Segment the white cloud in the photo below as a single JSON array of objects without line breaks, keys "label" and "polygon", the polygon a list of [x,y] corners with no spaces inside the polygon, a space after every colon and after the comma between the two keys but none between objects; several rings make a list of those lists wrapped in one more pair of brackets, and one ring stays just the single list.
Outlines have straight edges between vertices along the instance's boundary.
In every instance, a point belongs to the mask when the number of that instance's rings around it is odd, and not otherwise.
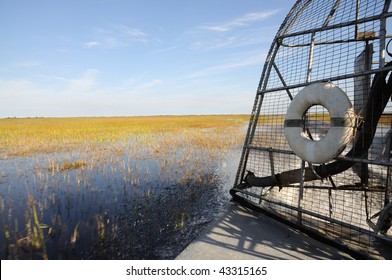
[{"label": "white cloud", "polygon": [[35,60],[26,60],[28,61],[23,61],[16,64],[16,67],[27,68],[28,68],[39,66],[43,64],[39,61]]},{"label": "white cloud", "polygon": [[205,29],[210,31],[219,32],[227,32],[237,27],[245,26],[258,21],[264,20],[272,16],[278,12],[280,10],[272,10],[270,11],[265,11],[250,13],[246,14],[227,22],[221,24],[209,25],[204,25],[200,28]]},{"label": "white cloud", "polygon": [[166,48],[159,49],[152,52],[152,54],[159,54],[172,51],[173,50],[179,49],[180,48],[184,46],[182,45],[173,45],[175,46],[171,46]]},{"label": "white cloud", "polygon": [[195,28],[186,34],[191,38],[192,41],[189,46],[191,50],[213,50],[227,48],[232,48],[248,46],[258,44],[265,42],[271,42],[279,27],[274,24],[260,24],[259,22],[271,17],[281,10],[272,10],[270,11],[264,11],[245,14],[239,17],[223,23],[217,24],[207,24],[201,25]]},{"label": "white cloud", "polygon": [[84,45],[86,46],[84,47],[91,48],[99,46],[99,42],[95,41],[88,41],[90,42],[86,42]]},{"label": "white cloud", "polygon": [[25,79],[14,79],[6,80],[0,80],[0,117],[13,117],[15,116],[20,117],[43,116],[48,109],[50,109],[51,102],[55,99],[51,98],[51,91],[45,88],[36,85]]},{"label": "white cloud", "polygon": [[263,55],[258,53],[256,54],[251,54],[245,57],[239,58],[241,59],[232,60],[227,62],[223,62],[219,64],[194,72],[191,74],[185,77],[184,79],[190,79],[208,76],[225,72],[252,65],[261,65],[265,55]]},{"label": "white cloud", "polygon": [[149,42],[148,35],[139,29],[131,27],[121,24],[115,24],[117,25],[112,25],[106,28],[96,28],[93,37],[95,39],[85,42],[83,45],[88,48],[94,48],[98,47],[107,48],[115,48],[128,47],[137,44],[145,44]]},{"label": "white cloud", "polygon": [[145,83],[138,86],[138,89],[141,90],[151,88],[156,86],[162,83],[164,81],[160,79],[156,79]]},{"label": "white cloud", "polygon": [[[0,79],[0,117],[11,117],[15,116],[20,117],[51,116],[72,116],[101,115],[98,107],[103,106],[110,101],[110,96],[112,92],[108,91],[108,94],[103,94],[103,90],[96,87],[97,83],[96,78],[98,71],[94,69],[89,69],[76,78],[52,77],[47,77],[50,83],[45,83],[23,79]],[[111,108],[114,112],[116,108]]]},{"label": "white cloud", "polygon": [[51,75],[40,75],[40,77],[46,79],[44,80],[49,81],[49,85],[56,85],[63,90],[61,92],[67,91],[78,92],[87,91],[94,88],[97,84],[97,76],[99,71],[95,69],[87,69],[78,77],[71,77],[73,78],[68,77]]},{"label": "white cloud", "polygon": [[116,29],[123,34],[132,38],[142,38],[146,37],[146,34],[140,30],[139,29],[130,27],[123,25],[119,24],[121,25],[116,25],[115,28]]},{"label": "white cloud", "polygon": [[82,77],[75,79],[70,79],[69,82],[69,86],[72,91],[80,92],[81,91],[85,91],[90,89],[93,88],[96,83],[96,76],[98,73],[98,71],[94,69],[89,69],[83,73]]},{"label": "white cloud", "polygon": [[[238,91],[235,87],[229,86],[225,88],[217,87],[206,91],[204,88],[196,87],[178,88],[165,89],[162,94],[153,87],[162,85],[163,81],[159,79],[138,83],[127,89],[123,87],[106,89],[93,87],[95,74],[94,70],[87,70],[80,78],[68,80],[70,87],[59,90],[51,86],[36,83],[26,80],[0,80],[0,117],[29,117],[42,116],[46,117],[53,116],[101,116],[136,115],[160,115],[183,114],[210,114],[233,113],[247,113],[250,109],[253,91],[245,92]],[[85,88],[91,88],[87,92]]]},{"label": "white cloud", "polygon": [[252,28],[238,32],[234,31],[227,33],[221,33],[217,34],[209,32],[207,34],[205,33],[194,34],[194,41],[188,46],[192,50],[215,50],[231,48],[235,48],[255,45],[259,45],[263,43],[267,43],[270,44],[275,34],[278,30],[276,26],[264,26],[262,27]]},{"label": "white cloud", "polygon": [[2,93],[2,97],[4,97],[4,95],[8,96],[12,96],[15,92],[18,92],[23,91],[30,88],[30,86],[31,86],[29,81],[24,79],[13,79],[11,80],[0,80],[0,88]]}]

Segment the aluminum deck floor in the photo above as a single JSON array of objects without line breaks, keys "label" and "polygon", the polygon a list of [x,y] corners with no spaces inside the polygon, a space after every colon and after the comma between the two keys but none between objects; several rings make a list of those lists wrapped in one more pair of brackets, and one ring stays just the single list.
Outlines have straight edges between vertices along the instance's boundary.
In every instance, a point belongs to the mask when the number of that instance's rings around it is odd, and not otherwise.
[{"label": "aluminum deck floor", "polygon": [[335,260],[352,259],[351,256],[333,247],[318,241],[312,238],[298,230],[271,218],[263,214],[247,208],[235,202],[231,202],[226,209],[222,212],[217,217],[198,238],[191,243],[176,259],[183,260],[250,260],[254,259],[275,260],[306,260],[329,259]]}]

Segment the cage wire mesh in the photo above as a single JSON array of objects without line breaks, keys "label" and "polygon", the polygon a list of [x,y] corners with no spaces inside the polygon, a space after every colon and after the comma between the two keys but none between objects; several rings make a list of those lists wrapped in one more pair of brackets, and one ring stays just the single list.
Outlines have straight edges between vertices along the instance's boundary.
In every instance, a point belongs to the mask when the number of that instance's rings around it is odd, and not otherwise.
[{"label": "cage wire mesh", "polygon": [[[391,100],[392,80],[390,73],[392,67],[389,46],[392,36],[388,31],[392,27],[391,20],[390,1],[370,0],[301,0],[296,2],[281,26],[272,44],[263,69],[250,119],[234,187],[230,191],[235,200],[263,211],[337,245],[366,258],[392,258],[392,237],[391,166],[392,104]],[[286,136],[291,125],[285,119],[290,105],[303,90],[313,84],[332,85],[341,89],[349,99],[355,113],[350,122],[338,123],[331,114],[331,109],[317,102],[311,103],[303,113],[301,120],[295,120],[302,131],[297,140],[321,143],[328,133],[342,127],[352,128],[352,136],[333,158],[321,163],[310,162],[294,153]],[[338,139],[329,145],[337,145]],[[332,95],[324,95],[325,100]]]}]

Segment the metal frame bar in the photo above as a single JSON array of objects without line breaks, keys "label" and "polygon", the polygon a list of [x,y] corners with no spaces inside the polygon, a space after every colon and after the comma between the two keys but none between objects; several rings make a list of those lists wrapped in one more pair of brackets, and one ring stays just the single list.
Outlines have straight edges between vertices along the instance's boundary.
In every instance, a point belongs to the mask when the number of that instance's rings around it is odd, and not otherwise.
[{"label": "metal frame bar", "polygon": [[[268,203],[274,204],[288,209],[292,210],[317,218],[321,220],[327,221],[345,227],[367,235],[372,236],[378,237],[374,232],[365,229],[333,218],[329,218],[328,216],[323,215],[303,209],[278,201],[273,200],[266,197],[260,197],[251,192],[250,192],[243,190],[236,190],[236,191],[246,195],[249,196],[259,199]],[[387,240],[391,239],[390,242],[392,242],[392,239],[387,237],[386,236],[386,240]],[[254,206],[258,207],[257,205]]]},{"label": "metal frame bar", "polygon": [[[305,10],[308,6],[313,0],[308,0],[303,6],[296,14],[294,17],[287,26],[285,30],[286,30],[285,34],[289,31],[295,22],[298,18]],[[299,5],[301,1],[297,1],[297,2],[293,8],[290,13],[293,13],[295,8]]]},{"label": "metal frame bar", "polygon": [[[368,41],[378,40],[381,38],[378,36],[374,36],[374,37],[366,39],[355,39],[339,40],[320,42],[316,42],[315,40],[314,44],[315,46],[335,44],[344,43],[350,43]],[[282,42],[281,45],[281,46],[286,47],[304,47],[309,46],[313,43],[295,44],[286,44]],[[386,38],[392,38],[391,34],[387,36],[384,37]]]},{"label": "metal frame bar", "polygon": [[305,82],[310,83],[311,81],[311,77],[313,65],[313,59],[315,46],[314,43],[315,37],[315,33],[312,32],[311,35],[311,43],[309,52],[308,63],[307,81]]},{"label": "metal frame bar", "polygon": [[[358,21],[359,14],[360,4],[360,0],[357,0],[356,5],[357,3],[356,8],[356,15],[355,20]],[[355,27],[355,36],[357,39],[358,33],[358,24],[356,24]]]},{"label": "metal frame bar", "polygon": [[373,21],[377,21],[385,18],[392,17],[392,12],[386,12],[379,15],[377,15],[373,16],[356,20],[346,22],[338,24],[326,26],[324,27],[315,28],[297,32],[286,34],[277,37],[281,40],[280,41],[286,38],[292,37],[296,37],[302,35],[310,34],[314,32],[316,33],[335,29],[339,29],[343,27],[354,26],[358,24],[361,24]]},{"label": "metal frame bar", "polygon": [[390,6],[391,0],[385,0],[385,2],[383,12],[380,18],[380,52],[379,63],[381,68],[384,67],[385,63],[385,47],[386,29],[386,18],[390,17],[392,13],[388,13],[388,10]]},{"label": "metal frame bar", "polygon": [[[284,87],[287,87],[287,85],[280,71],[276,65],[274,61],[273,63],[272,63],[275,70]],[[293,98],[293,97],[289,89],[286,89],[286,91],[291,101]]]},{"label": "metal frame bar", "polygon": [[333,16],[338,8],[341,2],[341,0],[336,0],[336,1],[327,18],[323,25],[323,27],[326,27],[330,21],[333,17]]},{"label": "metal frame bar", "polygon": [[[384,187],[380,185],[378,186],[374,186],[370,188],[362,185],[345,185],[330,187],[314,185],[315,186],[309,185],[304,185],[303,188],[305,190],[311,189],[314,190],[324,190],[341,192],[342,191],[348,191],[361,192],[366,191],[370,193],[380,193],[380,194],[384,193],[385,189]],[[252,188],[262,188],[260,189],[269,188],[274,188],[278,186],[267,187],[247,186],[241,186],[243,187],[233,188],[237,191],[242,192],[247,189]],[[278,187],[281,189],[285,189],[290,188],[294,189],[298,189],[301,187],[298,185],[283,185]],[[259,198],[260,197],[255,194],[257,198]]]},{"label": "metal frame bar", "polygon": [[[336,160],[348,161],[352,162],[365,163],[373,165],[376,165],[388,167],[392,167],[392,162],[376,160],[371,160],[363,158],[357,158],[351,157],[340,156],[336,157]],[[250,150],[255,150],[268,152],[271,151],[275,153],[294,155],[295,155],[293,151],[289,150],[278,149],[269,147],[261,147],[249,145],[245,147]]]},{"label": "metal frame bar", "polygon": [[[380,72],[392,70],[392,66],[385,68],[385,39],[392,36],[386,34],[386,24],[387,18],[392,17],[392,12],[387,11],[392,0],[388,0],[384,3],[377,1],[377,12],[383,7],[382,13],[359,19],[361,4],[360,0],[356,0],[355,19],[350,21],[351,17],[345,22],[329,25],[344,1],[338,0],[334,1],[331,10],[320,27],[289,33],[292,28],[301,17],[309,6],[315,0],[298,0],[285,19],[271,45],[258,86],[240,161],[240,166],[236,175],[236,184],[230,191],[234,199],[238,198],[257,207],[273,214],[273,205],[277,206],[277,213],[281,210],[283,216],[285,211],[293,215],[285,219],[294,219],[301,228],[318,230],[314,226],[307,223],[313,217],[322,221],[332,223],[364,234],[366,238],[377,235],[366,227],[364,221],[356,223],[345,222],[337,216],[332,215],[331,196],[337,192],[343,195],[355,193],[355,198],[363,193],[367,196],[375,195],[375,197],[388,199],[388,177],[386,185],[383,178],[372,181],[374,186],[369,187],[358,182],[354,184],[347,181],[343,181],[336,185],[331,177],[327,177],[330,181],[323,184],[318,184],[315,176],[313,183],[305,183],[303,174],[312,168],[305,167],[305,162],[301,160],[301,169],[295,169],[296,184],[290,185],[290,181],[280,178],[282,185],[276,186],[273,183],[269,185],[260,183],[260,187],[250,186],[254,181],[249,181],[248,186],[243,177],[250,175],[245,172],[249,160],[251,165],[258,164],[252,160],[267,159],[256,151],[268,153],[271,177],[275,177],[275,171],[280,175],[278,155],[274,158],[274,154],[295,155],[292,151],[279,148],[254,146],[253,141],[257,135],[261,109],[264,103],[271,99],[265,100],[266,94],[275,92],[280,95],[284,90],[291,101],[296,90],[306,86],[310,83],[347,80],[358,77],[371,77]],[[359,47],[361,42],[367,44],[373,41],[380,42],[378,46],[379,50],[379,65],[377,69],[371,69],[370,64],[368,69],[359,73],[352,73],[349,67],[343,68],[335,76],[316,80],[312,80],[313,63],[318,63],[318,53],[316,47],[320,45],[354,43],[350,46],[344,45],[346,50]],[[299,80],[292,79],[296,84],[287,83],[286,77],[282,73],[275,61],[281,47],[309,47],[305,51],[303,59],[309,58],[307,62],[301,61],[304,77]],[[320,199],[326,199],[326,194],[329,200],[322,203],[329,203],[326,208],[320,211],[308,207],[302,200],[305,196],[305,189],[320,190]],[[381,166],[383,171],[387,170],[389,175],[392,162],[379,159],[358,158],[339,156],[334,159],[365,164]],[[328,36],[325,40],[330,39],[334,41],[316,41],[320,32],[332,31],[350,26],[345,30],[351,38],[351,32],[356,32],[352,39],[336,40]],[[285,189],[289,194],[293,194],[292,200],[280,200],[279,196],[272,200],[270,194],[276,194],[273,190],[278,187]],[[358,36],[362,24],[373,25],[372,33]],[[268,83],[273,69],[275,70],[273,88],[268,88]],[[341,240],[352,240],[347,236],[341,236]],[[365,211],[368,218],[370,211],[366,207]],[[379,25],[379,34],[373,34],[373,31],[377,31]],[[391,238],[387,236],[386,241],[391,242]],[[358,208],[363,212],[363,205]],[[284,42],[291,40],[293,44]],[[287,191],[290,187],[294,191]],[[295,160],[293,164],[300,163]],[[316,5],[309,8],[317,8]],[[365,206],[369,205],[366,200]],[[295,40],[299,43],[294,44]]]},{"label": "metal frame bar", "polygon": [[[386,70],[391,70],[392,68],[392,67],[383,67],[385,68],[380,68],[376,70],[366,71],[365,71],[360,74],[350,74],[342,75],[331,77],[327,79],[321,79],[312,81],[312,83],[333,81],[344,80],[352,78],[366,75],[370,75],[385,71]],[[289,89],[300,88],[309,85],[309,83],[305,82],[303,83],[295,84],[290,86],[284,87],[265,89],[262,91],[258,92],[258,94],[262,94],[270,92],[276,92]]]}]

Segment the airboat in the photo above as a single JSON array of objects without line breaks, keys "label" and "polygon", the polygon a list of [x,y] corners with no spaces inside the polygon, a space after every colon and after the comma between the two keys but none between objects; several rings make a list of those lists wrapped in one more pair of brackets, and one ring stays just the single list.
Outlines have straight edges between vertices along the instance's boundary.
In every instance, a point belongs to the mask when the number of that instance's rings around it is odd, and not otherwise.
[{"label": "airboat", "polygon": [[392,140],[392,43],[392,13],[390,9],[390,0],[299,0],[294,5],[279,28],[268,53],[258,86],[234,185],[230,192],[234,200],[248,207],[258,210],[349,252],[359,258],[374,259],[392,259]]}]

